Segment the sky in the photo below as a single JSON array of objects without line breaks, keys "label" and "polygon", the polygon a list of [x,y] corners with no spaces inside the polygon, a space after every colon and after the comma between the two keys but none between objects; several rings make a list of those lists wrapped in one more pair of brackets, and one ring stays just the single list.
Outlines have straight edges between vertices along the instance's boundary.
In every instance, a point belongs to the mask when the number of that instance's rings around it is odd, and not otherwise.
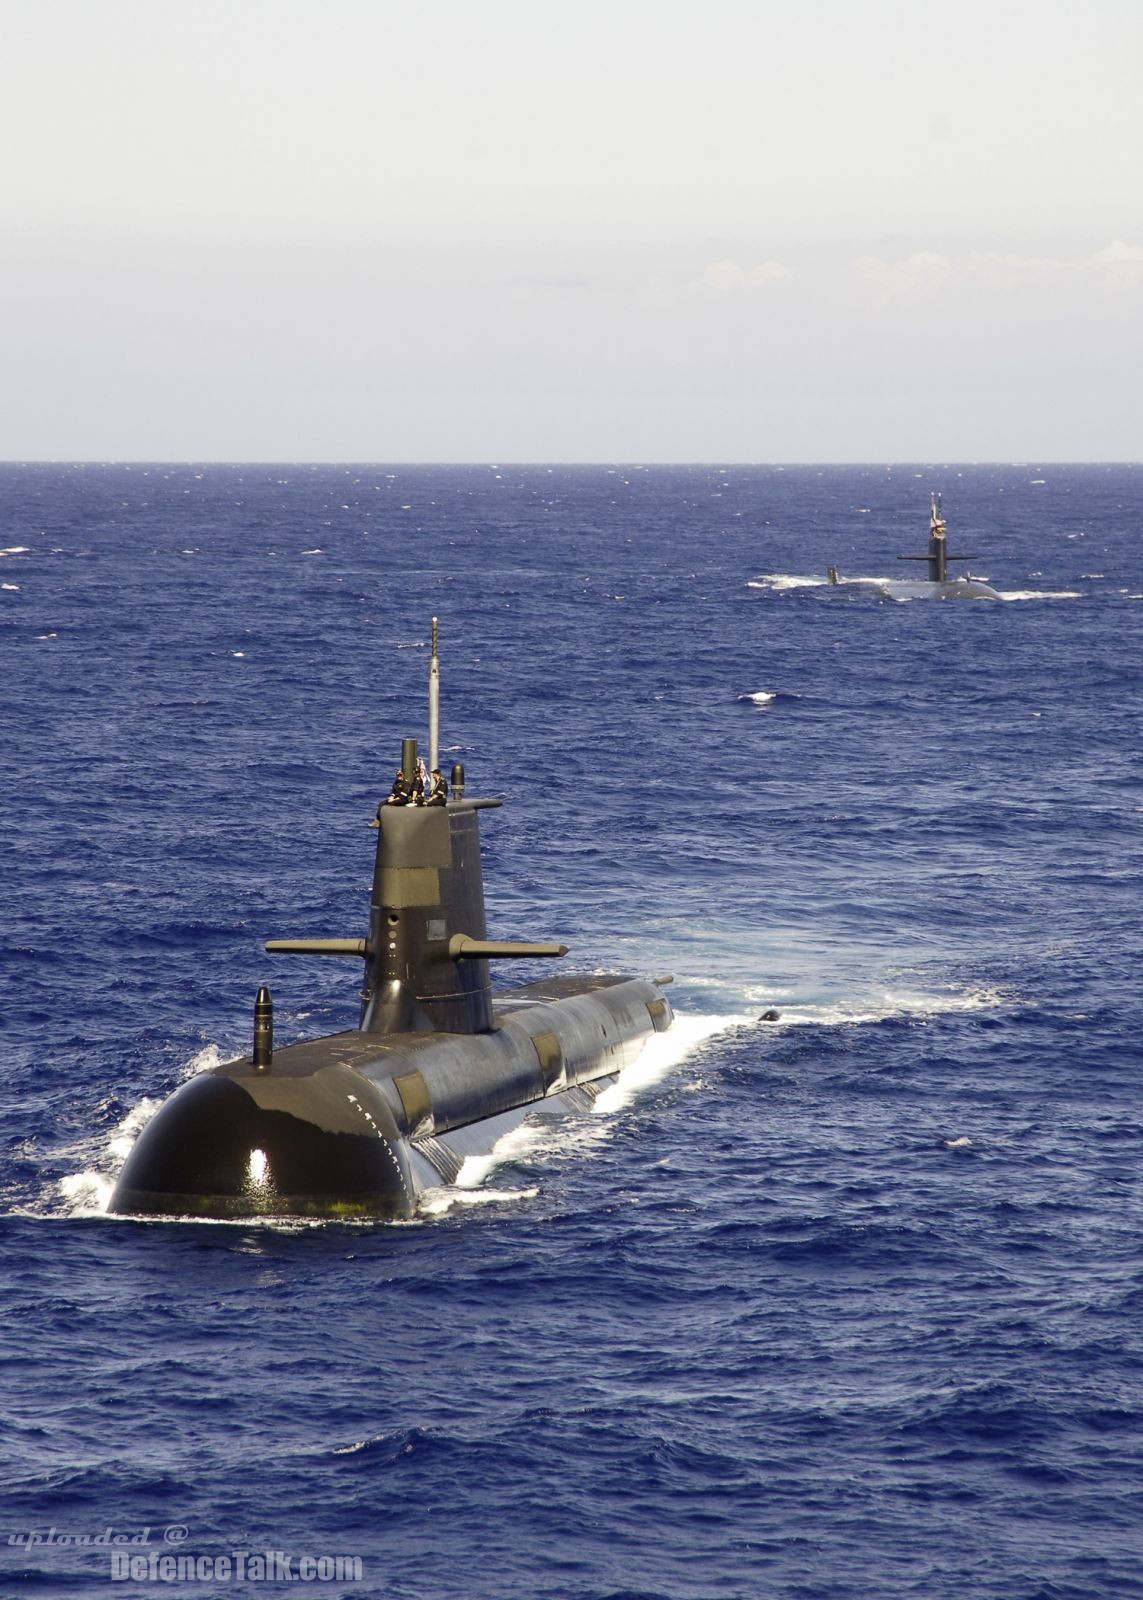
[{"label": "sky", "polygon": [[530,0],[0,0],[0,460],[763,462],[1141,460],[1143,449],[1143,0]]}]

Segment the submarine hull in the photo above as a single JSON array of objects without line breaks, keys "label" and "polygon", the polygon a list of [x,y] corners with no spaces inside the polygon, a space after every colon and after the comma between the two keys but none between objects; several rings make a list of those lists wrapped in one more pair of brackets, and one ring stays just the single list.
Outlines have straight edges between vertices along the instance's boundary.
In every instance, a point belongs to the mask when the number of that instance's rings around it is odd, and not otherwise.
[{"label": "submarine hull", "polygon": [[217,1218],[276,1216],[394,1219],[411,1215],[424,1189],[455,1180],[465,1156],[488,1151],[501,1135],[534,1110],[551,1112],[589,1103],[589,1095],[637,1056],[650,1036],[671,1026],[671,1005],[654,982],[637,977],[575,977],[535,983],[494,998],[491,1028],[475,1036],[428,1031],[382,1034],[355,1030],[278,1049],[269,1068],[257,1068],[250,1056],[200,1074],[172,1094],[142,1132],[122,1171],[109,1208],[115,1214]]},{"label": "submarine hull", "polygon": [[937,584],[930,582],[895,582],[892,586],[892,591],[909,600],[997,600],[1001,597],[991,585],[979,578],[947,578]]},{"label": "submarine hull", "polygon": [[883,598],[898,600],[979,600],[1002,601],[1002,595],[983,580],[967,577],[939,581],[881,578],[851,578],[837,577],[830,580],[828,588],[861,592]]}]

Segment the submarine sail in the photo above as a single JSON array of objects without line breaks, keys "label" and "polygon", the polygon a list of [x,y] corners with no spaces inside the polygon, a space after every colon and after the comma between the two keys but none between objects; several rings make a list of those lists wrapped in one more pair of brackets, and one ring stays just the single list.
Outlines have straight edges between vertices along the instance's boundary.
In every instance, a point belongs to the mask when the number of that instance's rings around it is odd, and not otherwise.
[{"label": "submarine sail", "polygon": [[942,515],[941,495],[930,495],[930,534],[928,550],[924,555],[900,555],[899,560],[926,561],[928,581],[938,585],[949,582],[947,566],[948,561],[964,561],[977,559],[974,555],[949,553],[947,547],[947,522]]},{"label": "submarine sail", "polygon": [[[375,862],[367,936],[271,939],[267,951],[362,961],[361,1004],[356,1029],[275,1048],[270,991],[258,989],[251,1054],[198,1074],[175,1092],[147,1124],[122,1169],[109,1208],[115,1214],[233,1218],[255,1216],[398,1218],[411,1214],[423,1189],[454,1180],[466,1155],[481,1153],[530,1113],[587,1105],[607,1079],[636,1057],[651,1034],[669,1029],[674,1015],[661,987],[670,980],[617,975],[563,975],[494,993],[489,962],[565,955],[564,944],[489,940],[486,933],[478,815],[501,805],[499,798],[466,797],[463,767],[453,767],[451,791],[434,764],[426,793],[415,740],[406,738],[392,794],[377,807]],[[433,619],[430,750],[436,756],[437,629]]]},{"label": "submarine sail", "polygon": [[871,590],[899,599],[973,599],[1000,600],[1001,596],[991,585],[973,576],[949,577],[948,562],[976,560],[977,556],[949,552],[947,545],[947,524],[943,514],[940,494],[931,494],[930,499],[930,534],[927,552],[922,555],[899,555],[897,560],[926,563],[927,575],[925,580],[892,581],[879,579],[848,579],[841,577],[836,566],[827,568],[828,586],[857,590]]}]

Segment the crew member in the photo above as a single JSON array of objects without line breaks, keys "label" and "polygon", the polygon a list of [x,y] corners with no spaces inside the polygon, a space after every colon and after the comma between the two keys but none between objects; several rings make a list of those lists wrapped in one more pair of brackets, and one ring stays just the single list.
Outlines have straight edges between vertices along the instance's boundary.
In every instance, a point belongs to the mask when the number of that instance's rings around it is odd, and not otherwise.
[{"label": "crew member", "polygon": [[429,788],[425,803],[430,806],[446,806],[448,795],[448,785],[439,767],[432,770]]},{"label": "crew member", "polygon": [[412,797],[410,786],[402,768],[398,768],[394,782],[389,796],[385,802],[386,805],[403,806],[410,804]]}]

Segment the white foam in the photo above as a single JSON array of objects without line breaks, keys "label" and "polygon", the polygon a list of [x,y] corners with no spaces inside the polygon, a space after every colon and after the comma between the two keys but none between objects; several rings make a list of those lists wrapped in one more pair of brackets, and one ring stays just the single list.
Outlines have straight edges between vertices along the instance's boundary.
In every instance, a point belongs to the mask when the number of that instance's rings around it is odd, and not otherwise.
[{"label": "white foam", "polygon": [[880,1022],[896,1017],[924,1017],[954,1013],[994,1010],[1004,1003],[1004,997],[992,985],[939,993],[908,989],[885,989],[869,991],[863,994],[809,1001],[793,997],[787,1000],[770,990],[746,991],[753,1008],[759,1006],[780,1011],[779,1020],[766,1027],[855,1025]]},{"label": "white foam", "polygon": [[625,1107],[645,1088],[661,1080],[709,1038],[751,1024],[741,1013],[714,1016],[676,1016],[670,1031],[650,1036],[637,1058],[622,1069],[615,1083],[602,1091],[594,1103],[592,1117],[577,1120],[539,1115],[522,1123],[498,1140],[489,1153],[465,1158],[454,1185],[426,1191],[417,1208],[423,1213],[439,1216],[456,1204],[481,1203],[484,1196],[503,1201],[531,1198],[536,1188],[515,1190],[485,1190],[480,1187],[495,1168],[514,1162],[541,1162],[551,1155],[584,1155],[610,1136],[610,1118]]},{"label": "white foam", "polygon": [[61,1153],[65,1158],[73,1158],[83,1163],[80,1171],[63,1176],[55,1185],[58,1199],[62,1201],[65,1214],[72,1217],[99,1216],[106,1214],[114,1187],[116,1176],[134,1145],[139,1133],[159,1108],[160,1100],[145,1098],[130,1111],[107,1136],[85,1139]]},{"label": "white foam", "polygon": [[742,694],[738,697],[740,701],[748,701],[758,705],[764,705],[776,700],[776,692],[761,690]]},{"label": "white foam", "polygon": [[479,1186],[495,1167],[506,1162],[521,1160],[533,1154],[543,1142],[546,1131],[540,1123],[524,1122],[497,1140],[491,1151],[480,1155],[469,1156],[464,1159],[455,1183],[449,1188],[470,1190]]},{"label": "white foam", "polygon": [[160,1100],[145,1097],[123,1118],[107,1142],[106,1153],[116,1170],[125,1162],[140,1133],[159,1109]]},{"label": "white foam", "polygon": [[604,1090],[595,1101],[593,1109],[596,1115],[609,1115],[626,1107],[646,1087],[659,1081],[709,1039],[744,1025],[745,1020],[741,1014],[729,1016],[676,1016],[672,1027],[667,1032],[651,1036],[636,1059],[621,1071],[615,1084]]},{"label": "white foam", "polygon": [[1000,598],[1005,601],[1058,600],[1083,597],[1080,591],[1040,591],[1000,591]]},{"label": "white foam", "polygon": [[[65,1159],[71,1157],[83,1164],[80,1170],[59,1180],[55,1187],[67,1215],[74,1217],[106,1215],[118,1173],[143,1129],[160,1108],[162,1100],[145,1096],[124,1116],[110,1133],[83,1140],[60,1153]],[[196,1053],[183,1068],[182,1077],[187,1079],[220,1064],[220,1051],[212,1042]]]},{"label": "white foam", "polygon": [[418,1200],[417,1208],[418,1214],[433,1217],[444,1215],[456,1207],[469,1207],[487,1204],[508,1204],[534,1198],[539,1192],[536,1187],[524,1189],[476,1189],[458,1186],[443,1186],[424,1191]]},{"label": "white foam", "polygon": [[178,1215],[163,1213],[155,1215],[140,1214],[116,1215],[115,1221],[142,1226],[159,1225],[191,1225],[198,1227],[236,1228],[246,1232],[252,1229],[260,1229],[272,1232],[290,1234],[333,1226],[342,1229],[358,1227],[365,1229],[375,1226],[377,1220],[372,1217],[309,1217],[268,1214],[261,1215],[255,1214],[227,1217],[212,1217],[188,1214]]},{"label": "white foam", "polygon": [[465,1158],[454,1184],[426,1190],[418,1202],[418,1213],[440,1215],[456,1204],[478,1204],[485,1193],[507,1199],[530,1196],[535,1190],[486,1190],[482,1186],[494,1171],[507,1166],[540,1167],[557,1158],[583,1159],[612,1136],[610,1119],[564,1117],[539,1114],[498,1139],[490,1152]]},{"label": "white foam", "polygon": [[183,1069],[182,1074],[183,1079],[189,1079],[205,1071],[212,1070],[222,1064],[219,1048],[215,1043],[209,1043],[194,1055]]},{"label": "white foam", "polygon": [[784,574],[761,575],[747,582],[747,587],[780,591],[805,587],[824,586],[829,580],[819,576],[807,576]]},{"label": "white foam", "polygon": [[0,549],[0,556],[13,555],[28,553],[30,547],[18,546],[14,546]]},{"label": "white foam", "polygon": [[114,1186],[113,1180],[95,1171],[90,1170],[64,1177],[59,1183],[59,1193],[72,1216],[101,1215],[107,1212]]}]

